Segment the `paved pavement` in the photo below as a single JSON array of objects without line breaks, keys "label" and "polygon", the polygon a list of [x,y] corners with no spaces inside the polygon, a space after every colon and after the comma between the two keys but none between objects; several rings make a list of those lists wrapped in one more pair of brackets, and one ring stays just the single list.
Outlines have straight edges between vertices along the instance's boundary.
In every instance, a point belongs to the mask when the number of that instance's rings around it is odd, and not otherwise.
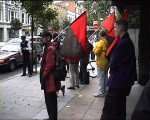
[{"label": "paved pavement", "polygon": [[[28,76],[22,77],[20,75],[6,79],[2,82],[1,83],[1,101],[1,119],[3,120],[12,119],[17,120],[24,119],[28,120],[33,119],[43,119],[48,118],[48,117],[45,104],[43,91],[41,90],[40,89],[39,74],[34,74],[33,76],[29,78]],[[61,120],[72,120],[70,119],[79,120],[99,120],[101,115],[104,102],[104,97],[96,97],[98,98],[93,97],[93,93],[97,92],[98,88],[98,83],[97,78],[95,78],[90,80],[90,84],[88,85],[80,85],[80,88],[76,88],[75,90],[70,90],[66,89],[66,91],[65,96],[62,96],[62,92],[60,91],[58,95],[58,119]],[[133,87],[130,95],[127,99],[127,120],[131,119],[130,118],[136,103],[143,89],[144,88],[136,83]],[[69,80],[67,77],[66,81],[63,81],[62,84],[65,84],[67,88],[69,85]]]}]

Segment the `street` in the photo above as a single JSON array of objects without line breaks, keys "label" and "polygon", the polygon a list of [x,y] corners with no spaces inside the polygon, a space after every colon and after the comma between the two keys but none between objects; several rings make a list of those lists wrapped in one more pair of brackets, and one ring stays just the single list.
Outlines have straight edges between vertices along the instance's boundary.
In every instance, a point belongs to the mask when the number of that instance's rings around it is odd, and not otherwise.
[{"label": "street", "polygon": [[[2,70],[1,68],[0,73],[0,81],[4,81],[3,80],[14,76],[20,74],[22,74],[22,65],[18,65],[20,66],[17,66],[16,70],[12,72],[6,71],[8,70]],[[37,63],[37,68],[40,67],[40,61],[38,65]],[[35,65],[32,67],[35,68]]]}]

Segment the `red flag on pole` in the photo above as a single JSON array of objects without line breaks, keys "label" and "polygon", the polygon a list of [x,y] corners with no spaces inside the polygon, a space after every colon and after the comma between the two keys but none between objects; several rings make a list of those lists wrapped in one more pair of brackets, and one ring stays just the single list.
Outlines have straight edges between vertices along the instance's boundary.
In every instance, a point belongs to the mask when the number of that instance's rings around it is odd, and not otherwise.
[{"label": "red flag on pole", "polygon": [[87,27],[86,29],[87,23],[87,13],[86,11],[78,17],[69,27],[68,29],[64,40],[63,43],[62,51],[61,51],[63,56],[66,57],[72,57],[81,56],[86,53],[87,53]]},{"label": "red flag on pole", "polygon": [[122,19],[127,20],[128,18],[128,16],[131,10],[131,7],[129,7],[125,13],[124,13],[120,19]]},{"label": "red flag on pole", "polygon": [[103,23],[103,25],[108,31],[107,35],[113,37],[115,37],[115,33],[113,27],[114,29],[115,17],[115,12],[113,12]]},{"label": "red flag on pole", "polygon": [[[114,48],[118,43],[120,38],[118,37],[116,37],[114,41],[107,51],[106,56],[108,57]],[[131,7],[129,7],[127,11],[124,13],[120,19],[122,19],[127,20],[128,18],[128,16],[131,10]],[[114,32],[114,25],[112,29],[113,29]],[[108,35],[108,34],[107,33],[107,35]]]}]

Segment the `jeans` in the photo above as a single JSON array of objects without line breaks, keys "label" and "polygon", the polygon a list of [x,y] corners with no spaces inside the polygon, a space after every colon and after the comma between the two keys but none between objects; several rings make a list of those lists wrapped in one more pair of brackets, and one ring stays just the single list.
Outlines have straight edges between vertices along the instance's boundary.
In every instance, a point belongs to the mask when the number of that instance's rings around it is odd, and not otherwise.
[{"label": "jeans", "polygon": [[76,64],[69,64],[70,76],[70,85],[71,87],[75,87],[75,83],[78,87],[79,85],[79,73],[78,66],[79,68],[79,63],[74,63]]},{"label": "jeans", "polygon": [[97,76],[99,83],[99,85],[100,89],[98,93],[101,94],[105,93],[107,88],[106,87],[106,83],[108,79],[108,70],[103,70],[99,67],[97,65]]}]

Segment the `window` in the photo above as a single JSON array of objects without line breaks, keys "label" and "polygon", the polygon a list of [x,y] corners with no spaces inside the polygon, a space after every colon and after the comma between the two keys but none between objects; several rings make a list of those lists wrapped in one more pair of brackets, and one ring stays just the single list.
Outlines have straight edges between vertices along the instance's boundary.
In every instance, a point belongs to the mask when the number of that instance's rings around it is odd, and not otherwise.
[{"label": "window", "polygon": [[10,17],[11,15],[10,10],[8,16],[8,21],[11,21]]},{"label": "window", "polygon": [[1,7],[0,9],[0,22],[1,20]]},{"label": "window", "polygon": [[24,14],[22,12],[22,23],[24,23]]},{"label": "window", "polygon": [[28,14],[28,25],[30,22],[30,16]]},{"label": "window", "polygon": [[15,18],[17,18],[17,12],[15,12]]},{"label": "window", "polygon": [[11,11],[11,20],[15,19],[14,18],[14,11]]},{"label": "window", "polygon": [[66,7],[69,7],[69,3],[66,3]]}]

